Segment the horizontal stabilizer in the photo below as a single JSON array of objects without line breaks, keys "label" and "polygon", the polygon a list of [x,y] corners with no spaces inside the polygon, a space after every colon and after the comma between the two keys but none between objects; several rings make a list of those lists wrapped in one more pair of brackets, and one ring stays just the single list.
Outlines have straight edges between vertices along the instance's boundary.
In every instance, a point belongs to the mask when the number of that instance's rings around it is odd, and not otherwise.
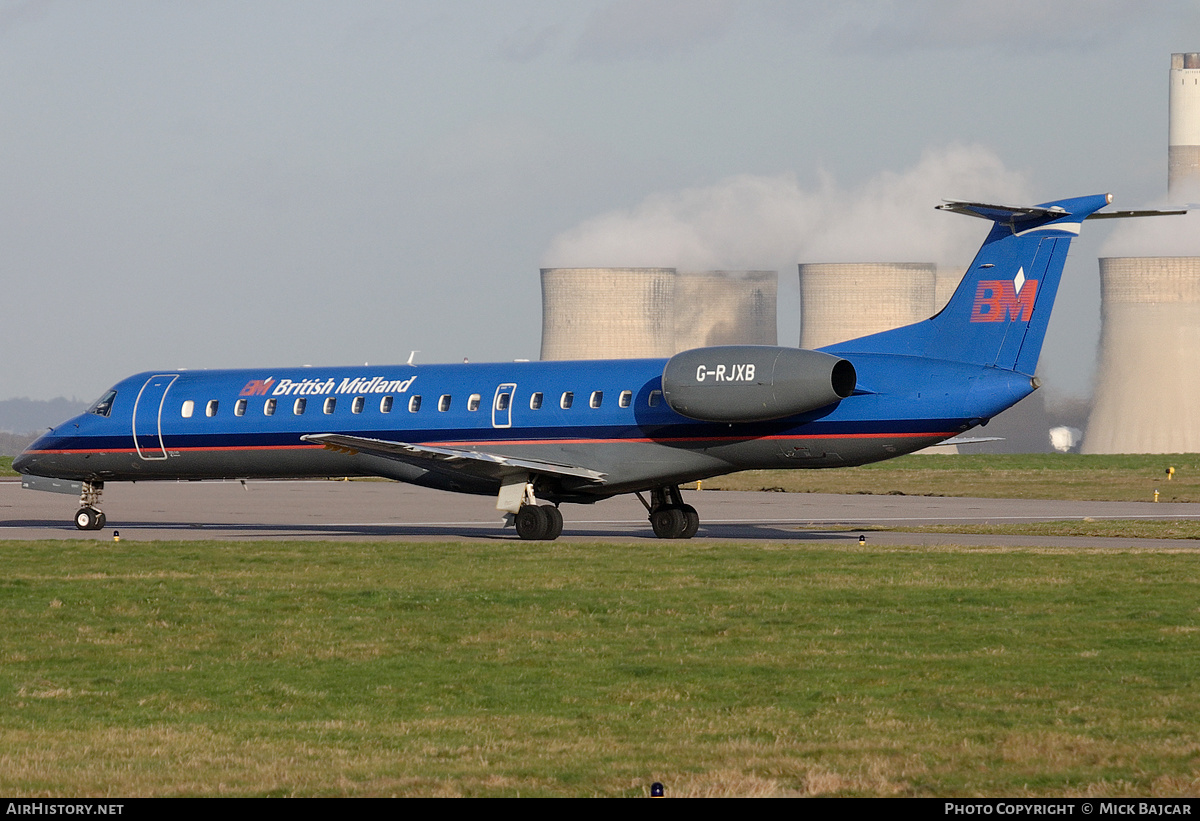
[{"label": "horizontal stabilizer", "polygon": [[[1031,220],[1054,219],[1070,215],[1068,211],[1060,206],[1012,206],[952,200],[947,200],[935,209],[972,216],[1006,224],[1013,224]],[[1130,210],[1107,212],[1098,212],[1088,215],[1083,219],[1107,219],[1179,215],[1188,214],[1188,208]]]},{"label": "horizontal stabilizer", "polygon": [[1107,212],[1098,212],[1090,215],[1085,219],[1105,219],[1122,218],[1145,217],[1171,215],[1182,215],[1188,213],[1187,207],[1180,209],[1152,210],[1134,210]]},{"label": "horizontal stabilizer", "polygon": [[1071,213],[1059,206],[1012,206],[952,200],[946,200],[943,204],[935,206],[936,209],[967,215],[1007,224],[1036,219],[1056,218],[1066,216]]},{"label": "horizontal stabilizer", "polygon": [[392,459],[421,467],[460,472],[484,479],[501,480],[520,473],[536,474],[581,480],[588,484],[605,484],[607,474],[580,467],[527,458],[519,458],[470,450],[373,439],[342,434],[312,434],[301,436],[303,440],[324,445],[327,449],[347,453],[360,453]]}]

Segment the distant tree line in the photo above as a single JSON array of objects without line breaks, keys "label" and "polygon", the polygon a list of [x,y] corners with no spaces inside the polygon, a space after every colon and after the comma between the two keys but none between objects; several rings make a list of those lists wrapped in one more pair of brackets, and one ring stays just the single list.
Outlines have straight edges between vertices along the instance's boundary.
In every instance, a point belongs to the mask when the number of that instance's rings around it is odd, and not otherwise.
[{"label": "distant tree line", "polygon": [[37,400],[19,398],[0,401],[0,455],[13,455],[19,452],[40,433],[86,410],[88,403],[61,397],[49,400]]},{"label": "distant tree line", "polygon": [[0,457],[8,456],[9,457],[16,456],[26,448],[36,438],[37,434],[22,434],[0,433]]}]

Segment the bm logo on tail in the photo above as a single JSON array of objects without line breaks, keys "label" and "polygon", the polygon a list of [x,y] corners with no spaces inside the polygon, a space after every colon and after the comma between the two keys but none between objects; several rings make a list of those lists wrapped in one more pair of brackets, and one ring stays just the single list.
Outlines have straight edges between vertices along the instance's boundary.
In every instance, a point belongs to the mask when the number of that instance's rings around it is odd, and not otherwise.
[{"label": "bm logo on tail", "polygon": [[982,280],[978,282],[971,315],[970,322],[1030,321],[1036,296],[1038,284],[1037,280],[1026,280],[1022,267],[1013,280]]}]

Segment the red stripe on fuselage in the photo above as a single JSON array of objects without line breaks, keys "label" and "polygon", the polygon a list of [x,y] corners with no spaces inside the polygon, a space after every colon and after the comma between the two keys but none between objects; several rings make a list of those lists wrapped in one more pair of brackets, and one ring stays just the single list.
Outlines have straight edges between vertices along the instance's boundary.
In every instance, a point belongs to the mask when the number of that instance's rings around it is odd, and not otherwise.
[{"label": "red stripe on fuselage", "polygon": [[[840,440],[898,438],[949,438],[957,432],[897,432],[890,433],[818,434],[751,436],[703,437],[622,438],[538,439],[470,440],[410,443],[435,447],[472,447],[580,444],[643,443],[728,442],[807,440]],[[325,445],[313,444],[298,445],[232,446],[177,448],[167,447],[168,451],[182,453],[273,451],[311,449],[323,449]],[[119,449],[64,449],[28,451],[31,455],[135,454],[139,453],[135,448]]]},{"label": "red stripe on fuselage", "polygon": [[[172,452],[219,452],[242,451],[264,451],[314,449],[322,449],[324,445],[314,445],[306,444],[302,445],[239,446],[230,446],[183,448],[166,448]],[[121,449],[63,449],[26,451],[30,455],[101,454],[139,454],[138,450],[131,448]],[[159,449],[152,449],[145,452],[157,453]]]}]

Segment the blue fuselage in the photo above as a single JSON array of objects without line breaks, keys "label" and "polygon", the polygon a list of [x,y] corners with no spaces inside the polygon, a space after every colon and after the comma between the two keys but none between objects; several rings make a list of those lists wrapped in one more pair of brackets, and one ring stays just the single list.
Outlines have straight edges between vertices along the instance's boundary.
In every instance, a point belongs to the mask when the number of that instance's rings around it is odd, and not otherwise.
[{"label": "blue fuselage", "polygon": [[364,367],[145,372],[116,383],[105,402],[43,434],[13,465],[22,473],[88,481],[375,475],[460,492],[495,494],[499,483],[483,477],[366,454],[334,451],[300,438],[307,434],[338,434],[584,466],[607,476],[603,483],[575,482],[560,476],[544,490],[551,501],[585,501],[747,469],[835,467],[867,463],[918,450],[970,429],[1032,392],[1030,376],[991,367],[942,360],[872,353],[848,355],[859,376],[855,394],[815,411],[767,422],[713,423],[684,418],[662,401],[661,381],[665,360],[632,360]]}]

